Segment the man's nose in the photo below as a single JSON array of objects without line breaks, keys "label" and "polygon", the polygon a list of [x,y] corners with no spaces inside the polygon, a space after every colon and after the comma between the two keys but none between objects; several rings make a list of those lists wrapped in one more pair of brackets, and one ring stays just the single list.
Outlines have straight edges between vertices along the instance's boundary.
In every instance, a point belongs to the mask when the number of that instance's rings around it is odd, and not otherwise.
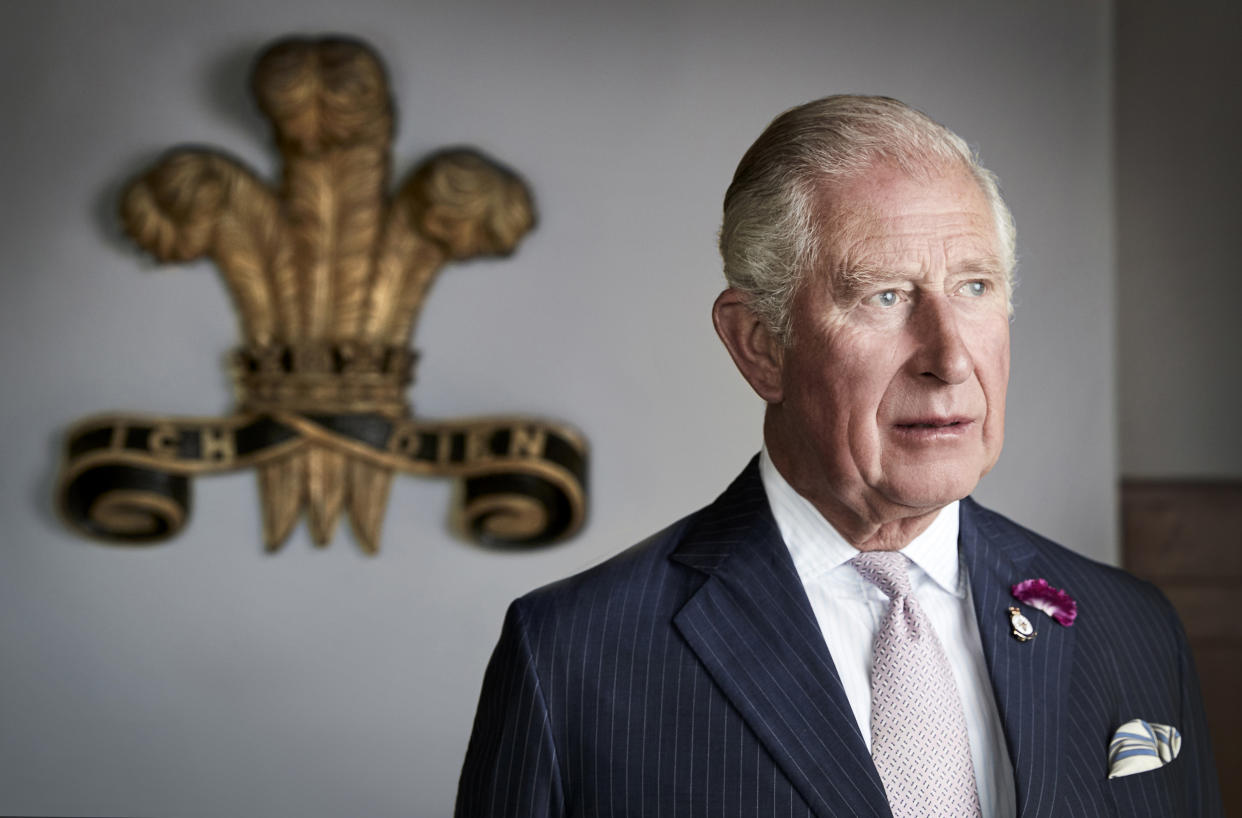
[{"label": "man's nose", "polygon": [[973,371],[973,362],[969,351],[959,330],[959,317],[956,313],[949,297],[944,295],[927,295],[919,300],[914,313],[912,330],[918,347],[911,361],[917,375],[932,377],[949,384],[958,384],[968,379]]}]

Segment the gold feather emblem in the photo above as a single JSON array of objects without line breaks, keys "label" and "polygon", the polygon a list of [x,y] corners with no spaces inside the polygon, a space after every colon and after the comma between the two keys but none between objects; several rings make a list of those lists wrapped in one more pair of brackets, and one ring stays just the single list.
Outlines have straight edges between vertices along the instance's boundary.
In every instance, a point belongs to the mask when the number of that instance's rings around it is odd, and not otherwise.
[{"label": "gold feather emblem", "polygon": [[536,222],[532,198],[522,178],[474,150],[454,149],[434,154],[411,172],[393,196],[388,194],[393,115],[386,74],[377,56],[362,43],[345,39],[287,40],[272,45],[255,64],[252,89],[270,122],[283,162],[280,184],[270,187],[244,166],[216,150],[175,150],[128,185],[120,203],[123,228],[138,245],[163,263],[209,258],[218,266],[239,316],[243,344],[232,355],[239,414],[217,421],[105,417],[88,419],[71,430],[60,495],[66,519],[87,533],[128,543],[165,538],[185,523],[189,474],[255,465],[258,472],[266,546],[273,551],[283,545],[305,509],[313,541],[325,545],[346,511],[362,548],[375,553],[394,470],[457,476],[464,481],[458,518],[467,533],[499,543],[535,543],[570,536],[584,521],[586,446],[579,434],[563,424],[522,417],[433,423],[413,419],[406,395],[417,356],[409,345],[421,307],[438,272],[450,261],[511,254]]}]

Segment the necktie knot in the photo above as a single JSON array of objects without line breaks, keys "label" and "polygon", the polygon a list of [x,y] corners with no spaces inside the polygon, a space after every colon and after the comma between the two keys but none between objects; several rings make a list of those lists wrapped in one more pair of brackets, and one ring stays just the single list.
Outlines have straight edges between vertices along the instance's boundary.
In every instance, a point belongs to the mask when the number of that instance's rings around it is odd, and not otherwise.
[{"label": "necktie knot", "polygon": [[870,551],[864,552],[853,558],[851,562],[862,577],[876,586],[891,600],[903,598],[911,594],[911,585],[908,570],[908,560],[902,553],[894,551]]}]

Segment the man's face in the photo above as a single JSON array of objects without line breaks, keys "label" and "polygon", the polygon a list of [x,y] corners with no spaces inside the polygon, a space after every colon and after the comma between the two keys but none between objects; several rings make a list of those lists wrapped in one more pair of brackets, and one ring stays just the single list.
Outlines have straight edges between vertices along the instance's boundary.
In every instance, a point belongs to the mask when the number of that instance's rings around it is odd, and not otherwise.
[{"label": "man's face", "polygon": [[769,408],[767,438],[774,459],[792,485],[826,513],[843,508],[875,521],[934,509],[970,493],[1000,454],[1009,359],[1008,305],[997,230],[986,198],[967,171],[954,169],[923,183],[889,166],[878,166],[857,179],[835,187],[820,205],[825,242],[818,269],[809,271],[792,304],[792,340],[780,355],[780,399]]}]

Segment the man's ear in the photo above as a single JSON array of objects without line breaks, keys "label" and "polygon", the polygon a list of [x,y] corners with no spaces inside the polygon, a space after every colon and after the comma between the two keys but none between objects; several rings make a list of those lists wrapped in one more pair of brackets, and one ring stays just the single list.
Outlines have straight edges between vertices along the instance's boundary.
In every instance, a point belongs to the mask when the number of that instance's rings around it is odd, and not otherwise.
[{"label": "man's ear", "polygon": [[740,372],[753,389],[764,401],[773,404],[783,401],[783,388],[781,375],[783,346],[770,332],[765,324],[751,309],[744,294],[736,289],[730,288],[723,291],[714,302],[712,314],[715,328]]}]

